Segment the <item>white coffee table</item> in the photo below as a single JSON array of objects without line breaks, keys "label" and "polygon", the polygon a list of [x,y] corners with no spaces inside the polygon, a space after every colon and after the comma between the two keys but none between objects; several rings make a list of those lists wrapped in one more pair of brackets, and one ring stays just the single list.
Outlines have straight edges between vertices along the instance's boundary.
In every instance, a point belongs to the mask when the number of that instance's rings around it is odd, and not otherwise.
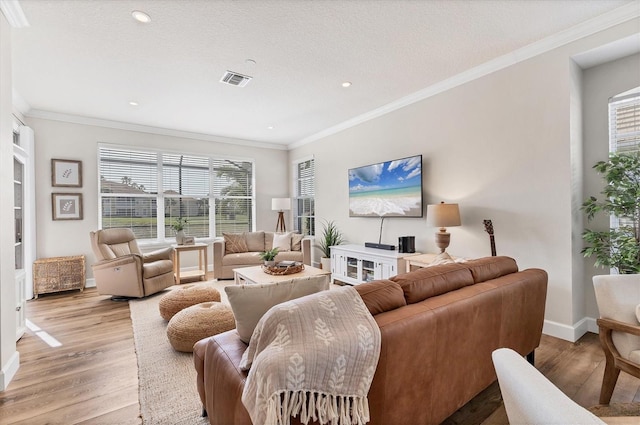
[{"label": "white coffee table", "polygon": [[301,272],[285,275],[272,275],[267,273],[262,270],[262,266],[256,266],[239,268],[233,269],[235,282],[237,284],[258,284],[279,282],[299,278],[323,275],[325,276],[329,282],[331,272],[305,265],[303,270]]}]

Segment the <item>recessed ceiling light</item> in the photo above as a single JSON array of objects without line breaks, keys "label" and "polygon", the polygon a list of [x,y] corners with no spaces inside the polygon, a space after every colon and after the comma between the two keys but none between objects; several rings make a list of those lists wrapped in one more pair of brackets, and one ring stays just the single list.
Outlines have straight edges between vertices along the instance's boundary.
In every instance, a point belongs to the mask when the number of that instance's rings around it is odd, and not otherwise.
[{"label": "recessed ceiling light", "polygon": [[146,13],[138,10],[134,10],[131,14],[134,19],[142,23],[148,23],[151,21],[151,17]]},{"label": "recessed ceiling light", "polygon": [[272,130],[275,128],[273,127],[275,126],[271,125],[267,127],[267,129]]},{"label": "recessed ceiling light", "polygon": [[351,86],[352,84],[351,82],[347,81],[342,83],[342,87],[345,87],[346,88]]},{"label": "recessed ceiling light", "polygon": [[134,106],[138,106],[139,104],[139,103],[134,101],[130,101],[129,104],[129,105]]},{"label": "recessed ceiling light", "polygon": [[247,59],[246,58],[245,63],[250,66],[254,66],[256,65],[256,61],[252,59]]}]

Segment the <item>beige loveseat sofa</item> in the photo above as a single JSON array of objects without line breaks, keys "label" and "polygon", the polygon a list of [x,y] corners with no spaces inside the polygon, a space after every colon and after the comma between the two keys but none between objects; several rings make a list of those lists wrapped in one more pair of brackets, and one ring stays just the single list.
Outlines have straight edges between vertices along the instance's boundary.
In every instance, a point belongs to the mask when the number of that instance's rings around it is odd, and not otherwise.
[{"label": "beige loveseat sofa", "polygon": [[[260,265],[264,262],[259,258],[259,253],[273,248],[274,235],[278,235],[279,243],[282,244],[282,239],[285,239],[284,247],[281,248],[275,260],[280,261],[298,261],[307,265],[311,265],[311,240],[298,233],[279,233],[259,231],[229,234],[224,234],[224,240],[216,240],[213,244],[213,273],[215,279],[234,279],[233,269]],[[287,236],[290,244],[286,243]]]}]

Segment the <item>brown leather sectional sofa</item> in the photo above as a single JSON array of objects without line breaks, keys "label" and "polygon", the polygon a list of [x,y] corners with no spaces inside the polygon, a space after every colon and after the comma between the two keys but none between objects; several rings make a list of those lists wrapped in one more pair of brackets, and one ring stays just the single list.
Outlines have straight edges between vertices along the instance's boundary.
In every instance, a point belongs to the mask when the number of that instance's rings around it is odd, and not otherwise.
[{"label": "brown leather sectional sofa", "polygon": [[[388,279],[355,286],[380,327],[382,338],[380,358],[369,394],[371,425],[422,424],[439,424],[497,379],[491,358],[492,351],[501,347],[511,348],[523,355],[531,354],[540,343],[546,298],[547,273],[539,269],[518,270],[515,261],[508,257],[488,257],[463,263],[447,264],[420,269]],[[238,366],[246,346],[233,330],[199,341],[194,348],[194,361],[198,375],[197,382],[199,393],[212,425],[239,425],[252,424],[241,398],[246,375]],[[300,423],[294,418],[291,423]]]}]

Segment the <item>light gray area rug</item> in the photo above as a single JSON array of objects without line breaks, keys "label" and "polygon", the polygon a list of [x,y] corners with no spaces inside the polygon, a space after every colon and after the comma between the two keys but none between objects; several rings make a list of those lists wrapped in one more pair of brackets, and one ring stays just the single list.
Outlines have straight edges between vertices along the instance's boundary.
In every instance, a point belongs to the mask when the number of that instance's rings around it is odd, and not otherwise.
[{"label": "light gray area rug", "polygon": [[[201,417],[202,408],[196,386],[196,374],[191,353],[176,352],[171,346],[166,335],[167,322],[160,316],[158,305],[160,299],[170,288],[162,292],[140,300],[129,300],[136,354],[138,363],[139,397],[143,424],[148,425],[203,425],[208,424],[208,420]],[[234,281],[224,281],[222,282],[205,282],[217,287],[221,295],[222,301],[226,303],[226,295],[223,288]]]}]

